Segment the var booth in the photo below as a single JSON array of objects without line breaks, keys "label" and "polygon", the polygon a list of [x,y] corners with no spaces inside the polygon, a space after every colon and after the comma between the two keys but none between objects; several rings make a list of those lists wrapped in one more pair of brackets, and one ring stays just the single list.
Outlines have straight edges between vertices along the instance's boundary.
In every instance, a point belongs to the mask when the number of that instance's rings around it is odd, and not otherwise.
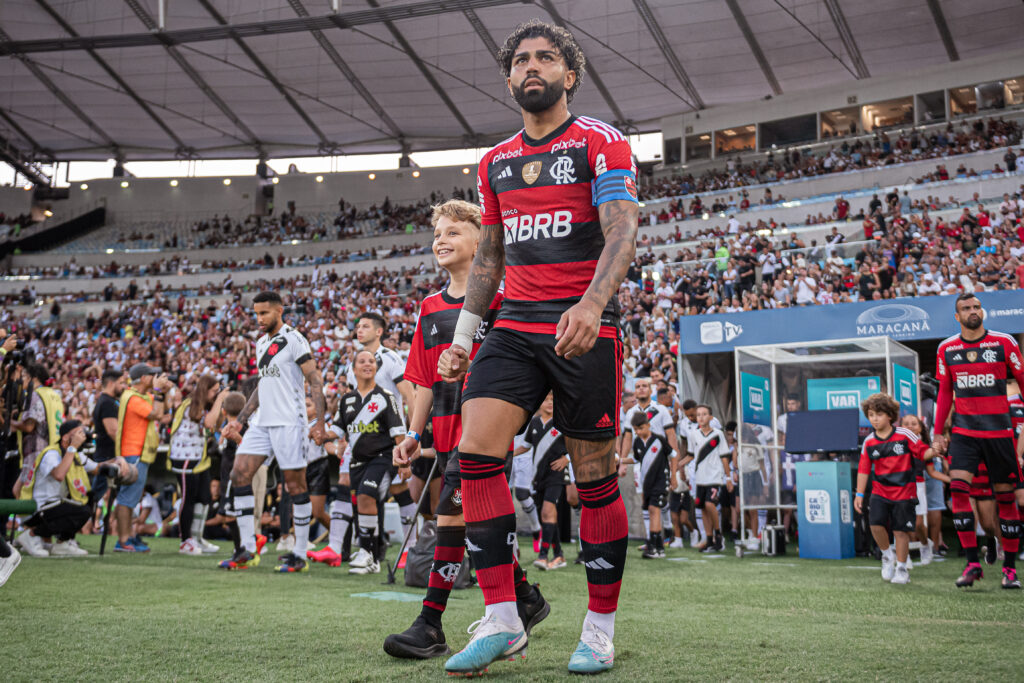
[{"label": "var booth", "polygon": [[[775,510],[778,520],[788,513],[797,513],[800,557],[840,559],[854,555],[853,484],[860,442],[872,429],[858,406],[872,393],[887,392],[900,404],[901,414],[918,414],[919,394],[918,354],[887,337],[855,339],[737,347],[735,351],[736,394],[738,398],[737,461],[740,510]],[[746,515],[741,514],[741,533],[746,539]]]}]

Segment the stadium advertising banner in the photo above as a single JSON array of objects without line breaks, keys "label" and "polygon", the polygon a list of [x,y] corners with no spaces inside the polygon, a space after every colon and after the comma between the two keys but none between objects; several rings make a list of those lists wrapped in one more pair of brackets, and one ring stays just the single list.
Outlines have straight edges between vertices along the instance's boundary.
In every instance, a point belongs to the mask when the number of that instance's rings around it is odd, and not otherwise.
[{"label": "stadium advertising banner", "polygon": [[[859,408],[861,403],[870,395],[879,392],[882,385],[880,377],[871,376],[869,377],[858,377],[811,379],[807,380],[808,404],[808,410],[825,410]],[[871,428],[866,416],[861,410],[860,415],[860,427]]]},{"label": "stadium advertising banner", "polygon": [[741,387],[743,398],[743,419],[745,423],[767,426],[771,427],[771,409],[772,401],[769,379],[741,371]]},{"label": "stadium advertising banner", "polygon": [[[685,316],[681,318],[681,353],[688,354],[730,352],[737,346],[885,336],[895,340],[942,339],[959,333],[959,326],[953,318],[955,296],[928,296],[843,304],[823,305],[738,313]],[[978,293],[986,314],[986,326],[994,330],[1014,334],[1024,332],[1024,297],[1019,290]]]},{"label": "stadium advertising banner", "polygon": [[900,406],[901,415],[918,415],[918,386],[916,372],[894,362],[892,370],[893,387],[896,399]]}]

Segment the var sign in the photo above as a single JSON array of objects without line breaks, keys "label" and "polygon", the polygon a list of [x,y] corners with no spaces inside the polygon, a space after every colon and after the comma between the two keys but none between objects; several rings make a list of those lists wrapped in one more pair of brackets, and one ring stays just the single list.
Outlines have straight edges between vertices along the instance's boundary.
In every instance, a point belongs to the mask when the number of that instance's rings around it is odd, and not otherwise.
[{"label": "var sign", "polygon": [[831,410],[836,409],[858,408],[860,403],[860,395],[858,391],[854,390],[852,391],[828,391],[826,395],[827,403],[827,409]]}]

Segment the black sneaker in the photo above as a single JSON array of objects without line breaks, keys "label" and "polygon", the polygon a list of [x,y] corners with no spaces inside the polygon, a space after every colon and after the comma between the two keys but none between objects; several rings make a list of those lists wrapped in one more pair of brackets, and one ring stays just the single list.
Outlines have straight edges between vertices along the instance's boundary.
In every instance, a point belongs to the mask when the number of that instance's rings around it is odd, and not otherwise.
[{"label": "black sneaker", "polygon": [[411,626],[402,633],[389,635],[384,642],[383,648],[386,653],[396,658],[409,659],[427,659],[446,655],[450,653],[450,649],[446,642],[445,636],[442,629],[430,625],[422,616],[418,616]]},{"label": "black sneaker", "polygon": [[995,540],[990,540],[986,546],[985,559],[985,563],[989,565],[994,565],[997,560],[997,548]]},{"label": "black sneaker", "polygon": [[279,573],[291,573],[308,572],[309,568],[307,562],[293,553],[289,553],[281,557],[281,564],[275,567],[275,571]]},{"label": "black sneaker", "polygon": [[527,636],[533,627],[545,619],[550,613],[550,605],[542,595],[539,588],[539,584],[536,583],[531,586],[534,590],[534,597],[531,601],[522,600],[517,602],[517,610],[524,627]]},{"label": "black sneaker", "polygon": [[641,557],[644,559],[658,559],[662,556],[657,549],[652,547],[648,547],[642,552]]},{"label": "black sneaker", "polygon": [[956,584],[957,587],[971,587],[975,581],[983,578],[983,571],[979,563],[968,563],[961,576],[957,579]]},{"label": "black sneaker", "polygon": [[1001,584],[1001,588],[1006,589],[1021,589],[1022,585],[1019,579],[1015,568],[1004,567],[1002,570],[1003,576]]},{"label": "black sneaker", "polygon": [[245,570],[259,565],[260,556],[249,551],[243,546],[235,551],[230,559],[221,561],[218,566],[223,569],[228,570]]}]

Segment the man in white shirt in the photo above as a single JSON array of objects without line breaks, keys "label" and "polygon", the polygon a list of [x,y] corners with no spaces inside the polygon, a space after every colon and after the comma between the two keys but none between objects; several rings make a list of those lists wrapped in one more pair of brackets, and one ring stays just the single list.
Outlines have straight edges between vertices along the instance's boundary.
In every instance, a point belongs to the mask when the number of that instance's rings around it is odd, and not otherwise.
[{"label": "man in white shirt", "polygon": [[815,279],[809,276],[806,268],[803,267],[798,270],[798,276],[795,283],[796,293],[796,304],[802,306],[810,305],[814,303],[815,297],[818,287]]},{"label": "man in white shirt", "polygon": [[[259,564],[261,544],[255,536],[253,477],[260,466],[277,460],[293,503],[293,521],[296,539],[293,551],[285,555],[276,571],[286,573],[309,571],[305,560],[312,507],[306,480],[305,442],[307,435],[321,445],[326,439],[324,416],[326,408],[322,377],[314,359],[308,342],[303,335],[283,322],[283,301],[277,292],[265,291],[256,295],[253,301],[258,323],[264,334],[256,343],[256,353],[259,382],[238,418],[228,423],[222,432],[227,438],[239,434],[252,415],[252,422],[239,444],[232,474],[233,502],[237,514],[241,545],[231,558],[221,563],[222,568],[232,570],[253,567]],[[307,381],[315,409],[316,421],[312,429],[308,428],[305,399]]]},{"label": "man in white shirt", "polygon": [[702,552],[720,552],[724,547],[724,540],[718,526],[718,505],[723,484],[730,494],[733,490],[732,478],[725,475],[730,469],[730,449],[722,431],[711,426],[712,414],[709,406],[700,405],[696,407],[697,429],[692,431],[688,440],[692,442],[693,453],[688,453],[681,464],[686,465],[691,461],[695,463],[694,477],[697,488],[694,504],[703,511],[703,522],[707,541]]},{"label": "man in white shirt", "polygon": [[[383,316],[374,312],[368,312],[361,315],[356,322],[355,332],[357,341],[362,344],[362,348],[374,354],[378,367],[375,381],[377,385],[393,394],[398,401],[400,415],[405,419],[404,405],[411,405],[413,391],[411,382],[404,379],[406,363],[396,351],[382,345],[382,339],[386,331],[387,323]],[[355,389],[357,382],[351,362],[346,369],[346,380],[350,388]]]}]

